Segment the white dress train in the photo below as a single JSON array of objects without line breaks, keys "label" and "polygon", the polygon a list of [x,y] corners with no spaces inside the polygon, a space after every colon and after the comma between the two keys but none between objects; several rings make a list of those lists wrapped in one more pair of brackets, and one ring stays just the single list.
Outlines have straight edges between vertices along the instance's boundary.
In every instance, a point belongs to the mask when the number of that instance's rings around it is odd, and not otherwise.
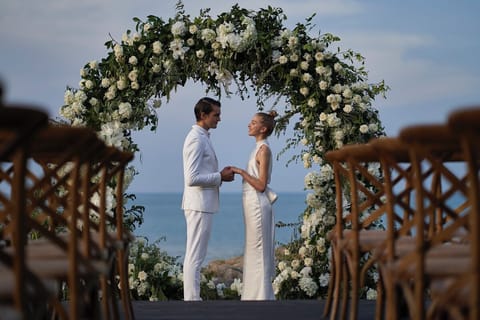
[{"label": "white dress train", "polygon": [[[243,207],[245,226],[245,241],[243,271],[243,289],[241,300],[275,300],[272,283],[275,271],[274,264],[274,217],[271,203],[264,192],[258,192],[249,184],[243,180]],[[255,157],[257,152],[262,145],[269,145],[266,140],[256,142],[256,147],[251,154],[246,171],[251,175],[258,178],[259,172]],[[270,163],[268,175],[268,182],[270,182],[272,164]]]}]

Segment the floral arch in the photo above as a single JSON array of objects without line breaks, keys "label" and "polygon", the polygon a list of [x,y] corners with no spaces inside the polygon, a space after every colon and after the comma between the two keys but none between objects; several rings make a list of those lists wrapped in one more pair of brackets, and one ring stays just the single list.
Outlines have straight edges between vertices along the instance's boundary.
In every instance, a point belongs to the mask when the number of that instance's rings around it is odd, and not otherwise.
[{"label": "floral arch", "polygon": [[[284,26],[286,19],[282,9],[270,7],[256,11],[247,10],[236,5],[228,12],[222,13],[215,18],[209,15],[209,9],[202,10],[197,18],[186,15],[182,3],[178,2],[176,16],[166,21],[151,15],[144,21],[134,17],[135,31],[127,30],[120,41],[111,40],[105,43],[109,53],[100,61],[91,61],[82,68],[79,89],[67,88],[60,114],[74,126],[86,126],[95,129],[107,144],[135,152],[138,148],[131,136],[132,131],[148,128],[154,130],[157,124],[156,108],[168,100],[173,91],[190,79],[203,84],[207,91],[217,96],[235,94],[244,97],[255,94],[260,111],[269,102],[269,108],[276,108],[280,116],[276,130],[277,134],[285,133],[288,127],[292,129],[284,150],[300,144],[302,151],[290,160],[303,162],[305,167],[311,170],[305,177],[305,188],[311,190],[306,199],[307,206],[301,220],[301,237],[287,246],[284,258],[278,264],[274,285],[279,298],[321,297],[325,295],[328,281],[328,246],[325,236],[335,222],[334,182],[332,168],[324,160],[325,152],[352,143],[364,142],[383,134],[383,128],[373,104],[376,95],[383,95],[389,88],[382,82],[373,85],[366,82],[368,74],[364,67],[364,58],[357,52],[332,47],[339,38],[331,34],[312,35],[311,17],[291,30]],[[141,220],[142,211],[136,206],[126,212],[126,221],[132,226]],[[131,167],[128,176],[132,180],[136,170]],[[232,84],[237,88],[231,92]]]}]

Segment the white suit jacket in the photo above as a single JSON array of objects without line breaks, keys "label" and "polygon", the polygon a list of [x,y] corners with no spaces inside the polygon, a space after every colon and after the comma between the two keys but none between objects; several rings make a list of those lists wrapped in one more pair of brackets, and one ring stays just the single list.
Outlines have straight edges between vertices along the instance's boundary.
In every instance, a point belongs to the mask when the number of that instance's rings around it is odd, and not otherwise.
[{"label": "white suit jacket", "polygon": [[209,132],[203,128],[197,125],[193,125],[185,140],[183,148],[184,187],[182,205],[182,209],[193,210],[213,213],[218,211],[219,205],[219,187],[221,184],[221,175],[218,169],[218,162],[212,145],[209,136]]}]

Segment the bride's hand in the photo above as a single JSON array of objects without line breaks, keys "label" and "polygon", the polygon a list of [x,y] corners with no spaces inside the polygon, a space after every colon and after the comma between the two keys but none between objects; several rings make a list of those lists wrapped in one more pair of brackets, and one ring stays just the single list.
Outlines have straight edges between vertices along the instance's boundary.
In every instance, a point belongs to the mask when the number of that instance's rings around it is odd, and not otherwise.
[{"label": "bride's hand", "polygon": [[233,172],[237,174],[241,174],[242,170],[242,169],[232,166],[231,168]]}]

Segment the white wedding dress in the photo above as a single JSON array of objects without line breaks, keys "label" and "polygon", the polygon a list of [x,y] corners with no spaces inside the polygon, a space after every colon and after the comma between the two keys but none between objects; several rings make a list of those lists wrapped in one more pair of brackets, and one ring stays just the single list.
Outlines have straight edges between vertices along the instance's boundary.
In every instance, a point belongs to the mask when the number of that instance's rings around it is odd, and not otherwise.
[{"label": "white wedding dress", "polygon": [[[272,205],[267,197],[266,193],[256,191],[252,186],[243,180],[243,206],[245,226],[245,241],[243,271],[243,287],[242,300],[275,300],[272,283],[275,271],[274,264],[274,219]],[[255,157],[257,152],[261,146],[269,143],[265,140],[256,142],[256,147],[251,154],[246,170],[251,175],[258,178],[259,172]],[[268,182],[270,182],[272,163],[270,162],[268,177]]]}]

